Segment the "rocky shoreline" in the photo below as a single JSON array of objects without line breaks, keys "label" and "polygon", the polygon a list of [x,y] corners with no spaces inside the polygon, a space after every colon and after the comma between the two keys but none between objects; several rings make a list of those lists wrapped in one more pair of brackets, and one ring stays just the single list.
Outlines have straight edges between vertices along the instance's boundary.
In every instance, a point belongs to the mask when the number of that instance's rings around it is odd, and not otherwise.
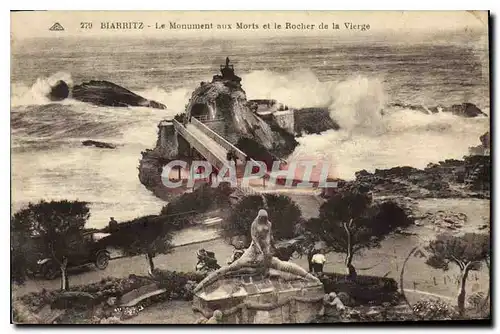
[{"label": "rocky shoreline", "polygon": [[490,184],[491,164],[490,157],[485,155],[466,156],[463,160],[447,160],[434,164],[429,164],[424,170],[411,167],[396,167],[388,169],[376,169],[373,173],[363,170],[356,173],[356,179],[344,183],[341,189],[346,189],[352,187],[362,187],[368,189],[374,194],[381,196],[394,196],[394,195],[416,199],[431,198],[490,198]]}]

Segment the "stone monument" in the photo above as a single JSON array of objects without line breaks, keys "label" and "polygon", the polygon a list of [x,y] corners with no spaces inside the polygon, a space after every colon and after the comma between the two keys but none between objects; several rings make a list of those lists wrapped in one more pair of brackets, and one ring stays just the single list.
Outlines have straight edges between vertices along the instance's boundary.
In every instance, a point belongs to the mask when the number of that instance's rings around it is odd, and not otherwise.
[{"label": "stone monument", "polygon": [[193,311],[201,314],[204,319],[217,319],[217,323],[257,324],[268,323],[274,324],[285,323],[305,323],[311,321],[323,311],[324,288],[319,279],[294,263],[279,260],[271,255],[271,246],[273,242],[271,231],[272,225],[265,210],[260,210],[251,227],[252,243],[241,257],[234,262],[210,274],[194,288]]}]

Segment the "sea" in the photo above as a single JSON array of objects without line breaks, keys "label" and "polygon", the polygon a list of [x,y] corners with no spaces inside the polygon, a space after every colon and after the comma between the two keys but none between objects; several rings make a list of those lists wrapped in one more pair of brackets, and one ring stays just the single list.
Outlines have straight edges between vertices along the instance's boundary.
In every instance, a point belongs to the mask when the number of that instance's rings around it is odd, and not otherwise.
[{"label": "sea", "polygon": [[[73,38],[29,39],[13,41],[11,51],[11,184],[13,213],[31,202],[42,200],[76,199],[90,202],[91,212],[88,227],[104,227],[112,216],[120,222],[143,215],[157,214],[166,203],[157,198],[138,181],[138,168],[142,150],[155,147],[158,122],[183,111],[194,89],[203,81],[209,81],[229,56],[249,99],[273,98],[294,108],[315,107],[328,108],[333,119],[339,123],[342,129],[298,138],[300,144],[287,160],[306,157],[333,160],[338,178],[353,179],[355,171],[400,166],[424,167],[430,163],[451,158],[461,158],[468,152],[468,148],[479,144],[479,136],[489,129],[489,117],[463,118],[444,113],[428,115],[421,112],[403,108],[388,108],[390,104],[397,103],[427,106],[448,105],[466,102],[474,103],[489,116],[489,74],[487,37],[479,36],[462,37],[455,34],[445,38],[421,40],[376,38],[350,40],[331,37],[293,37],[240,39],[194,38],[180,39],[140,38]],[[51,103],[45,96],[57,80],[64,80],[71,85],[90,80],[109,80],[144,97],[165,103],[168,109],[101,107],[72,100]],[[115,150],[83,146],[81,142],[88,139],[107,142],[117,145]]]}]

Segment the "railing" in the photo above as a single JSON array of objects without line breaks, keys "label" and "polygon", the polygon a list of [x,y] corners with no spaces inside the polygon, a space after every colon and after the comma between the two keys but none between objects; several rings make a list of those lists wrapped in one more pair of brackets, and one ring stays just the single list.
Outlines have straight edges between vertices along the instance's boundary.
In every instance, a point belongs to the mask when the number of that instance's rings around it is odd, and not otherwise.
[{"label": "railing", "polygon": [[210,122],[223,121],[226,119],[222,117],[211,119],[210,118],[208,115],[200,115],[198,116],[192,116],[193,119],[196,119],[202,122]]},{"label": "railing", "polygon": [[[209,151],[207,147],[178,121],[174,120],[174,125],[177,131],[190,142],[192,142],[192,146],[196,149],[214,166],[221,170],[222,166],[226,165],[227,157],[221,157]],[[209,138],[213,140],[223,148],[229,152],[234,152],[239,160],[243,162],[252,162],[256,166],[260,165],[253,159],[248,159],[248,156],[221,136],[212,130],[195,118],[190,121],[197,128],[201,131]],[[209,159],[210,154],[220,160],[215,163]]]},{"label": "railing", "polygon": [[[223,166],[226,165],[227,157],[221,157],[212,152],[197,138],[182,125],[178,121],[174,120],[174,124],[175,128],[190,144],[193,147],[201,153],[211,164],[221,170]],[[211,158],[214,157],[215,159]]]},{"label": "railing", "polygon": [[190,121],[194,125],[203,132],[210,138],[216,142],[229,152],[233,152],[236,154],[237,158],[244,162],[246,161],[247,155],[236,147],[221,136],[214,131],[209,128],[204,124],[195,118]]}]

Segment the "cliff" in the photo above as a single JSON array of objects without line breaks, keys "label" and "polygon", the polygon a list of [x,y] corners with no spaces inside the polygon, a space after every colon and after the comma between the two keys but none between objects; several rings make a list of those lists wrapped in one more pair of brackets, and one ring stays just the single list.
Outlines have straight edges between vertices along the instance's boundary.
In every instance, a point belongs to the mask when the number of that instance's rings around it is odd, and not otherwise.
[{"label": "cliff", "polygon": [[235,145],[243,138],[252,140],[263,146],[273,154],[282,157],[291,154],[298,144],[292,135],[288,135],[276,124],[272,122],[267,122],[261,118],[248,107],[245,91],[244,91],[239,83],[232,80],[221,79],[216,77],[212,82],[208,83],[204,82],[193,92],[190,100],[186,108],[186,117],[199,117],[208,120],[218,120],[224,122],[223,128],[213,129]]}]

